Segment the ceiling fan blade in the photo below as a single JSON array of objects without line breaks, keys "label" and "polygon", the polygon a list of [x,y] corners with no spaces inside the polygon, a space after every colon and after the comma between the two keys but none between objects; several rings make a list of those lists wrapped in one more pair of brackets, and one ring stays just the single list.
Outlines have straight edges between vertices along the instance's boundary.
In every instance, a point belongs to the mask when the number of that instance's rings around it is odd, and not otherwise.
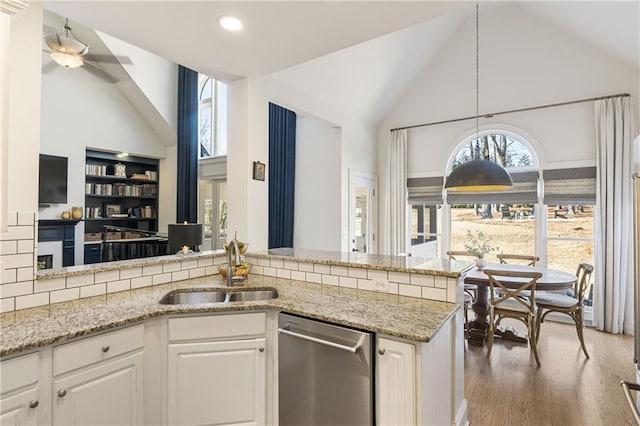
[{"label": "ceiling fan blade", "polygon": [[50,61],[42,66],[42,73],[48,73],[52,71],[58,67],[58,65],[56,62],[52,61]]},{"label": "ceiling fan blade", "polygon": [[83,56],[85,59],[96,62],[118,64],[133,64],[130,58],[126,56],[98,54],[87,54]]},{"label": "ceiling fan blade", "polygon": [[107,82],[112,83],[116,83],[118,80],[95,66],[86,62],[85,62],[82,68],[86,70],[95,76]]}]

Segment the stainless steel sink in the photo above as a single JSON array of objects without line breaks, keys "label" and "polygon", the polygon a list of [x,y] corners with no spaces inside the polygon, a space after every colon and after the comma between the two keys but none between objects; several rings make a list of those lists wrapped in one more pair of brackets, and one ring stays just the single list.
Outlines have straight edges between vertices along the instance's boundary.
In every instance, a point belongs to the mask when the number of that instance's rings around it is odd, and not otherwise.
[{"label": "stainless steel sink", "polygon": [[158,303],[171,305],[186,304],[190,305],[195,304],[216,303],[239,302],[269,300],[279,297],[275,289],[258,289],[254,290],[205,290],[201,291],[179,290],[175,290],[168,293]]},{"label": "stainless steel sink", "polygon": [[248,290],[244,291],[236,291],[228,292],[229,300],[230,302],[237,301],[253,301],[268,300],[273,299],[278,297],[278,294],[276,290]]}]

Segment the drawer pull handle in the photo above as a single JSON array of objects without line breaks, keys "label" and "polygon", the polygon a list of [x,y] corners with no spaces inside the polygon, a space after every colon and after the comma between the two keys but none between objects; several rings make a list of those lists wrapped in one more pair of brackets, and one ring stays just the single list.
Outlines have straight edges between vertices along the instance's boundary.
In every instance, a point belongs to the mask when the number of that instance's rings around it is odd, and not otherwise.
[{"label": "drawer pull handle", "polygon": [[37,400],[33,400],[29,402],[29,407],[31,408],[35,408],[39,405],[39,401]]},{"label": "drawer pull handle", "polygon": [[101,351],[105,353],[107,352],[111,349],[110,348],[108,345],[103,346],[101,349],[103,350]]},{"label": "drawer pull handle", "polygon": [[380,348],[379,350],[378,348],[378,352],[380,355],[384,355],[386,351],[384,348]]},{"label": "drawer pull handle", "polygon": [[261,347],[260,349],[259,347],[259,352],[264,352],[265,350],[265,348]]},{"label": "drawer pull handle", "polygon": [[62,398],[63,397],[65,397],[67,393],[66,389],[62,389],[58,391],[58,396]]}]

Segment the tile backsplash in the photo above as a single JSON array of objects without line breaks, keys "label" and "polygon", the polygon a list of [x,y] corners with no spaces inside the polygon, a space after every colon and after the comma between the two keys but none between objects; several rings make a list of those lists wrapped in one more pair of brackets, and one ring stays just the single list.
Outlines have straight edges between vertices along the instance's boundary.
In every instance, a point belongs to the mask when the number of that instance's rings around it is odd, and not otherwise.
[{"label": "tile backsplash", "polygon": [[[9,215],[8,231],[0,234],[0,313],[112,293],[194,278],[218,274],[217,266],[227,261],[223,253],[203,254],[197,258],[184,259],[166,257],[137,259],[136,263],[123,262],[117,269],[102,268],[99,264],[94,269],[78,270],[59,274],[53,273],[46,277],[36,276],[35,267],[37,260],[37,214],[33,212],[14,212]],[[419,273],[388,271],[362,266],[356,267],[304,261],[276,259],[260,256],[252,256],[248,252],[247,261],[252,264],[252,274],[316,283],[324,285],[358,289],[434,300],[455,302],[459,280],[455,278]]]}]

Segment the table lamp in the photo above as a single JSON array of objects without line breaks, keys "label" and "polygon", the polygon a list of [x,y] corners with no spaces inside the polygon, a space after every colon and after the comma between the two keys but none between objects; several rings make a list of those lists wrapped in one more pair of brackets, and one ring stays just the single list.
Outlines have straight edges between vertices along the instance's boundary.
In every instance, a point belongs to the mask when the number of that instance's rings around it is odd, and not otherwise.
[{"label": "table lamp", "polygon": [[168,242],[170,247],[174,248],[179,247],[178,254],[186,254],[193,253],[191,247],[195,247],[202,244],[202,224],[192,224],[185,222],[181,224],[168,224]]}]

